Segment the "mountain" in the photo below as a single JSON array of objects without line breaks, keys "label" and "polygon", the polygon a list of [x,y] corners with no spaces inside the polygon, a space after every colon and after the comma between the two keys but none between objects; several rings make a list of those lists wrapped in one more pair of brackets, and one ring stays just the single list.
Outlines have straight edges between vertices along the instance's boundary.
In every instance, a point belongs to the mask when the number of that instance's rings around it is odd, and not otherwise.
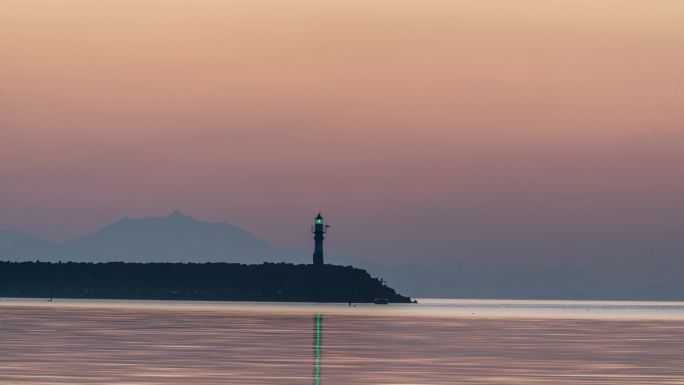
[{"label": "mountain", "polygon": [[40,238],[19,230],[8,229],[6,230],[0,230],[0,258],[8,260],[22,260],[43,258],[52,254],[57,244],[51,241]]},{"label": "mountain", "polygon": [[290,253],[274,248],[264,241],[242,229],[227,223],[212,223],[200,221],[180,212],[176,211],[166,217],[148,217],[136,219],[126,218],[110,225],[88,236],[60,244],[44,244],[42,248],[38,247],[39,241],[35,236],[32,243],[27,233],[24,242],[18,234],[14,239],[8,234],[6,243],[12,246],[0,251],[0,258],[16,260],[83,261],[92,262],[122,261],[127,262],[230,262],[253,263],[281,261],[290,260]]}]

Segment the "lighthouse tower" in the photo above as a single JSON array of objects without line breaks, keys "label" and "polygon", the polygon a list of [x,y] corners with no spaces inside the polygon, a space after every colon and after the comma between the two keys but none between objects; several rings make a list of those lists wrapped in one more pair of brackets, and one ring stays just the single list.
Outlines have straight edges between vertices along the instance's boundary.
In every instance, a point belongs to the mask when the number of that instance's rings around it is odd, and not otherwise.
[{"label": "lighthouse tower", "polygon": [[313,265],[324,265],[323,252],[323,246],[324,234],[326,233],[329,226],[324,224],[323,218],[319,212],[312,226],[312,232],[314,235],[314,240],[315,244],[313,256]]}]

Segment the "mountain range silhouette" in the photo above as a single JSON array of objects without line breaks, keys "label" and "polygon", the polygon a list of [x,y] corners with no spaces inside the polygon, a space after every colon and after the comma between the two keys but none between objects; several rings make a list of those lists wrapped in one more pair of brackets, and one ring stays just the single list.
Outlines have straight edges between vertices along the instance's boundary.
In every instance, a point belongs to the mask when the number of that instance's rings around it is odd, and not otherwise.
[{"label": "mountain range silhouette", "polygon": [[268,243],[243,229],[228,223],[212,223],[200,221],[178,211],[163,217],[124,218],[87,236],[62,243],[49,241],[18,230],[0,230],[0,259],[15,261],[33,260],[52,261],[77,261],[100,262],[113,261],[136,262],[229,262],[252,263],[288,261],[295,262],[303,262],[303,255],[272,247]]}]

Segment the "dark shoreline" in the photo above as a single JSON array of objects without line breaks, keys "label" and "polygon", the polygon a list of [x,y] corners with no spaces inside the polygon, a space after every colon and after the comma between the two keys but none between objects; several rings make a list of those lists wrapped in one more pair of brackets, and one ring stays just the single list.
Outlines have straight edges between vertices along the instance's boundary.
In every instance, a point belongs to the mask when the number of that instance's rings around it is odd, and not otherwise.
[{"label": "dark shoreline", "polygon": [[399,294],[363,270],[349,266],[326,265],[320,266],[279,263],[266,263],[255,265],[228,263],[128,263],[119,262],[97,263],[54,263],[37,262],[0,262],[0,297],[98,299],[183,300],[214,301],[322,302],[345,302],[368,303],[377,298],[386,298],[392,303],[411,303],[411,298]]}]

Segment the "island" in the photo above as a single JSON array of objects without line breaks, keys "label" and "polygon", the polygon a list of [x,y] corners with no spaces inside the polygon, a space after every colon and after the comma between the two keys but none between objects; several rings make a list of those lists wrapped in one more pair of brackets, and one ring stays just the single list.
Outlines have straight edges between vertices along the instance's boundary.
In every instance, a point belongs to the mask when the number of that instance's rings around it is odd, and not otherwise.
[{"label": "island", "polygon": [[391,303],[411,303],[411,299],[400,294],[364,270],[350,266],[293,264],[285,263],[243,264],[233,263],[130,263],[118,262],[96,263],[79,263],[75,262],[57,263],[35,261],[31,262],[0,262],[0,297],[31,298],[129,299],[169,300],[248,301],[324,302],[365,303],[372,302],[377,298],[385,298]]}]

